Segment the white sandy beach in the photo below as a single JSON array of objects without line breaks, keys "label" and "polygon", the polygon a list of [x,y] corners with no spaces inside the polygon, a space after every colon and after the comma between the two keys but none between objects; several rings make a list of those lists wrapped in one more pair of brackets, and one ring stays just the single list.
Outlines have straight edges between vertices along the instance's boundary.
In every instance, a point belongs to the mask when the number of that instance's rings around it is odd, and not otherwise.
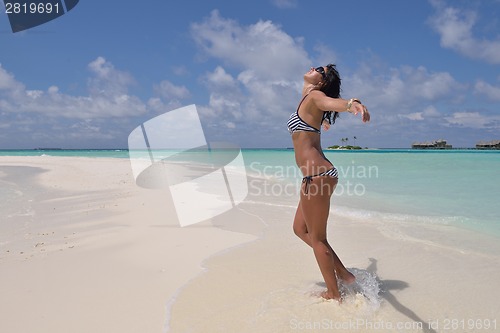
[{"label": "white sandy beach", "polygon": [[[0,247],[0,314],[0,332],[164,332],[166,323],[168,302],[179,288],[202,271],[201,263],[206,257],[232,246],[255,239],[255,236],[225,231],[207,224],[200,224],[187,228],[180,228],[172,218],[172,208],[160,193],[135,186],[128,159],[76,158],[43,156],[39,157],[0,157],[3,179],[8,178],[4,171],[6,166],[15,166],[19,183],[26,183],[21,190],[26,201],[20,199],[17,207],[10,207],[10,216],[2,215]],[[17,179],[7,179],[12,183]]]},{"label": "white sandy beach", "polygon": [[[235,209],[202,223],[183,228],[178,225],[166,193],[158,190],[148,190],[136,187],[128,159],[86,158],[41,156],[37,157],[0,157],[0,182],[16,187],[19,196],[0,211],[0,332],[166,332],[313,332],[334,331],[431,332],[494,332],[500,330],[500,306],[497,282],[500,278],[500,247],[493,238],[448,226],[417,225],[408,221],[391,224],[373,217],[368,220],[355,219],[344,210],[333,206],[329,231],[332,245],[347,266],[357,273],[360,286],[354,286],[343,304],[321,300],[316,295],[324,286],[311,250],[294,235],[291,229],[295,200],[251,195]],[[371,284],[380,283],[380,294]]]}]

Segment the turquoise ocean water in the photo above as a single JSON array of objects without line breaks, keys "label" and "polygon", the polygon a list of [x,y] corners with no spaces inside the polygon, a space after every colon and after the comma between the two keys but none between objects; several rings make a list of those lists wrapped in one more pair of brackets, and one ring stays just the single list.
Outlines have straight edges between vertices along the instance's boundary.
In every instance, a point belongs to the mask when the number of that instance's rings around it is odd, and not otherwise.
[{"label": "turquoise ocean water", "polygon": [[[346,208],[355,218],[372,217],[389,221],[412,222],[431,224],[451,225],[467,229],[471,229],[500,237],[500,206],[498,202],[500,183],[500,151],[458,150],[395,150],[381,149],[377,150],[349,151],[326,150],[325,155],[339,169],[339,183],[332,199],[332,206],[338,205]],[[302,177],[295,167],[293,150],[262,150],[247,152],[245,161],[250,167],[251,172],[265,176],[292,180],[298,185]],[[279,190],[273,193],[279,195]],[[282,176],[281,170],[285,170]]]},{"label": "turquoise ocean water", "polygon": [[[331,203],[344,208],[351,214],[359,218],[376,215],[381,219],[404,221],[415,221],[419,223],[451,225],[467,229],[471,229],[500,237],[500,206],[498,202],[500,182],[500,151],[455,150],[433,151],[380,149],[380,150],[346,151],[328,150],[324,153],[339,170],[339,183]],[[265,195],[298,198],[298,188],[302,176],[296,167],[293,149],[242,149],[246,170],[249,175],[275,180],[274,185],[265,188]],[[129,158],[128,150],[122,149],[114,150],[14,150],[0,151],[0,156],[75,156],[99,158]],[[16,191],[0,180],[0,202],[6,203],[16,195]]]}]

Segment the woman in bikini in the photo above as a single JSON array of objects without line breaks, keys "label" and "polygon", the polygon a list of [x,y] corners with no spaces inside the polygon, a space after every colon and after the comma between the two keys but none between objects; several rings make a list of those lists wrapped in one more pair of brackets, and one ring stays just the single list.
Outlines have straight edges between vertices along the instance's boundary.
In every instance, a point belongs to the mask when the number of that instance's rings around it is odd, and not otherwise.
[{"label": "woman in bikini", "polygon": [[302,99],[296,111],[291,115],[287,125],[293,141],[296,162],[304,177],[302,182],[300,199],[294,220],[293,227],[294,233],[312,248],[327,288],[321,295],[323,298],[341,301],[341,297],[337,284],[337,278],[348,284],[354,282],[355,278],[344,266],[327,241],[327,223],[330,207],[330,198],[334,191],[338,181],[338,171],[323,153],[320,141],[320,128],[323,123],[326,130],[334,122],[340,112],[361,113],[362,122],[367,122],[371,119],[367,109],[356,97],[348,100],[340,98],[340,88],[341,80],[334,64],[330,64],[324,67],[311,68],[304,76],[304,83],[302,93]]}]

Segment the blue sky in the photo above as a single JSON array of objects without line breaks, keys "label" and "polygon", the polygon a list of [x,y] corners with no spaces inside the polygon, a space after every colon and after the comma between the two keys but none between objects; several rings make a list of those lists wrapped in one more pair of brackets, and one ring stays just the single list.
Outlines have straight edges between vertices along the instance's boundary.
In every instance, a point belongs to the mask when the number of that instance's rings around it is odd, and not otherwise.
[{"label": "blue sky", "polygon": [[56,20],[20,33],[12,34],[5,12],[0,13],[0,149],[13,149],[43,147],[79,148],[126,148],[129,133],[141,123],[165,112],[196,103],[208,141],[228,141],[243,147],[291,147],[291,142],[285,123],[299,102],[303,74],[312,66],[336,63],[343,80],[342,97],[358,97],[367,105],[372,115],[369,125],[349,114],[343,114],[331,130],[322,134],[323,146],[338,144],[343,137],[367,147],[410,147],[412,142],[445,138],[455,147],[471,147],[481,140],[500,140],[500,0],[456,0],[407,1],[389,0],[310,1],[292,0],[224,1],[122,1],[118,2],[82,0],[74,9]]}]

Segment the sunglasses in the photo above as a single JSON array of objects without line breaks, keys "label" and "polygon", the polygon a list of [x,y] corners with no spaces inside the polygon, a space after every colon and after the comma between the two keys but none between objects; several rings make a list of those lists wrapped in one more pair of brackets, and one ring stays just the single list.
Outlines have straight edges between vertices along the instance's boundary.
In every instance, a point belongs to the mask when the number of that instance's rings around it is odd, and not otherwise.
[{"label": "sunglasses", "polygon": [[326,74],[324,68],[320,66],[320,67],[315,68],[315,71],[321,74],[323,79],[326,79]]}]

